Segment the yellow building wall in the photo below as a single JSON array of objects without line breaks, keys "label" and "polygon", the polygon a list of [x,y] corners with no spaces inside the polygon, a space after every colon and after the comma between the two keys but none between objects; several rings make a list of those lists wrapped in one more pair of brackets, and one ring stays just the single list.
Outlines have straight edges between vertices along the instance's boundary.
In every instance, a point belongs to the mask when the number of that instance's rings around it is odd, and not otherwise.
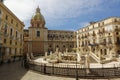
[{"label": "yellow building wall", "polygon": [[[19,20],[3,3],[0,3],[0,7],[1,15],[0,13],[1,19],[0,29],[2,33],[1,37],[2,35],[2,47],[4,50],[4,52],[2,53],[5,59],[11,58],[13,56],[18,56],[22,55],[23,51],[23,33],[24,23]],[[6,34],[5,32],[6,29]]]}]

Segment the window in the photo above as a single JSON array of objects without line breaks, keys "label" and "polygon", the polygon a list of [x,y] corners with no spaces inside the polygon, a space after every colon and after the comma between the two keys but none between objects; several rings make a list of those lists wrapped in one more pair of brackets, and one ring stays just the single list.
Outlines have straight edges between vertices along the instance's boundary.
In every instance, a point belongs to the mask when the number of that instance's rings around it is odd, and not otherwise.
[{"label": "window", "polygon": [[105,29],[103,27],[103,32],[105,32]]},{"label": "window", "polygon": [[22,42],[23,37],[22,39],[22,34],[20,34],[20,39]]},{"label": "window", "polygon": [[8,20],[8,16],[7,14],[5,19]]},{"label": "window", "polygon": [[116,32],[116,36],[117,35],[120,33]]},{"label": "window", "polygon": [[4,30],[4,34],[7,34],[7,23],[5,23]]},{"label": "window", "polygon": [[17,48],[15,48],[15,56],[17,52]]},{"label": "window", "polygon": [[37,31],[37,32],[36,36],[39,37],[40,37],[40,31]]},{"label": "window", "polygon": [[16,23],[16,27],[18,27],[18,23]]},{"label": "window", "polygon": [[104,22],[102,22],[102,25],[104,25]]},{"label": "window", "polygon": [[117,22],[117,19],[114,19],[114,22]]},{"label": "window", "polygon": [[16,39],[18,34],[16,30],[16,32]]},{"label": "window", "polygon": [[2,11],[0,9],[0,14],[2,14]]},{"label": "window", "polygon": [[115,26],[116,31],[118,28],[118,26]]},{"label": "window", "polygon": [[17,42],[15,42],[15,45],[17,45]]},{"label": "window", "polygon": [[110,37],[108,39],[108,43],[112,43],[112,41]]},{"label": "window", "polygon": [[4,39],[4,43],[6,43],[6,39]]},{"label": "window", "polygon": [[10,46],[12,44],[12,40],[10,40]]},{"label": "window", "polygon": [[118,43],[120,42],[120,38],[118,37],[116,37],[117,44]]},{"label": "window", "polygon": [[98,28],[100,25],[100,23],[98,23]]},{"label": "window", "polygon": [[13,19],[11,19],[11,23],[13,24]]},{"label": "window", "polygon": [[104,55],[107,55],[107,51],[108,50],[104,49]]},{"label": "window", "polygon": [[10,36],[12,36],[12,33],[13,31],[11,27],[10,32]]},{"label": "window", "polygon": [[22,49],[20,47],[20,55],[22,53]]},{"label": "window", "polygon": [[102,56],[102,48],[100,51],[100,52]]},{"label": "window", "polygon": [[106,39],[103,39],[103,42],[106,43]]},{"label": "window", "polygon": [[11,55],[12,51],[11,48],[9,48],[9,52]]},{"label": "window", "polygon": [[59,48],[58,44],[57,46],[56,44],[56,48]]}]

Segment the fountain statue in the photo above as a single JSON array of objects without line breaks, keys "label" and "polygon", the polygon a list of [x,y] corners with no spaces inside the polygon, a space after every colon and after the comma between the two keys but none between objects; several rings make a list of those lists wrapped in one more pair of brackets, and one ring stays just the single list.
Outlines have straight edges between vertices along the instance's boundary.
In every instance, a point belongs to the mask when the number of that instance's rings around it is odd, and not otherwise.
[{"label": "fountain statue", "polygon": [[77,59],[77,62],[80,62],[80,58],[81,60],[80,55],[77,51],[77,53],[71,52],[73,53],[69,52],[68,51],[67,47],[65,53],[59,52],[58,50],[60,49],[56,48],[56,51],[54,53],[50,52],[50,55],[47,55],[47,51],[45,54],[44,60],[46,60],[51,63],[57,63],[62,62],[69,63],[67,62],[74,63],[75,63]]}]

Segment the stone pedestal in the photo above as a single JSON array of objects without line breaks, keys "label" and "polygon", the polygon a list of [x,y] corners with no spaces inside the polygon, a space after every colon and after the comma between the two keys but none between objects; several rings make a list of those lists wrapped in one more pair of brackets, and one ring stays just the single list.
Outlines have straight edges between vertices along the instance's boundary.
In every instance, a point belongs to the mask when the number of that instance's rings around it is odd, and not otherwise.
[{"label": "stone pedestal", "polygon": [[87,53],[85,56],[85,63],[86,73],[89,74],[91,72],[89,70],[90,66],[89,59],[89,55]]}]

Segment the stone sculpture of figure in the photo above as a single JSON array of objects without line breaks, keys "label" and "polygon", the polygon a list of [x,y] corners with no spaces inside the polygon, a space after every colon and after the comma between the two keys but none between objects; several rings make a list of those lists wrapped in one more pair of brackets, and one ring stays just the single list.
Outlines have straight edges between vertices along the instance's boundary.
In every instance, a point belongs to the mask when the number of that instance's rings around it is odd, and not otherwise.
[{"label": "stone sculpture of figure", "polygon": [[32,59],[34,59],[33,53],[30,53],[31,60]]},{"label": "stone sculpture of figure", "polygon": [[50,55],[52,55],[52,51],[50,51]]},{"label": "stone sculpture of figure", "polygon": [[60,61],[61,59],[61,54],[63,53],[59,52],[58,58],[59,58]]},{"label": "stone sculpture of figure", "polygon": [[31,61],[29,54],[27,52],[27,60],[30,61]]},{"label": "stone sculpture of figure", "polygon": [[66,53],[68,53],[68,49],[66,47]]},{"label": "stone sculpture of figure", "polygon": [[55,52],[58,53],[58,49],[57,47]]},{"label": "stone sculpture of figure", "polygon": [[47,58],[47,52],[45,52],[45,61]]}]

